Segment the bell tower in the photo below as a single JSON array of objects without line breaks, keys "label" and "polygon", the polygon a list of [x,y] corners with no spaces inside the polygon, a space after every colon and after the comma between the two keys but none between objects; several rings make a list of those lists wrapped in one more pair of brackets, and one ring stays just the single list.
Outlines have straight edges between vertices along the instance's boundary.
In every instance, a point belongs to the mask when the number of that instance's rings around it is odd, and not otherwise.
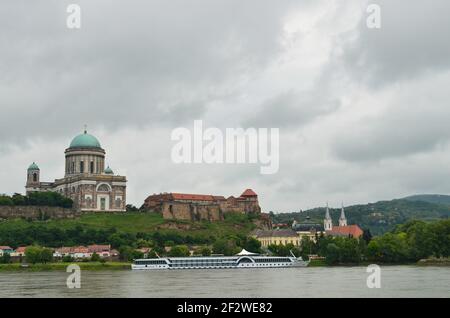
[{"label": "bell tower", "polygon": [[347,226],[347,220],[345,215],[343,203],[342,205],[341,214],[339,220],[339,226]]},{"label": "bell tower", "polygon": [[330,216],[328,204],[327,202],[326,211],[324,222],[324,230],[327,231],[331,231],[332,229],[332,220]]},{"label": "bell tower", "polygon": [[36,163],[34,162],[28,167],[27,172],[27,177],[26,190],[27,194],[29,192],[38,191],[40,186],[40,170]]}]

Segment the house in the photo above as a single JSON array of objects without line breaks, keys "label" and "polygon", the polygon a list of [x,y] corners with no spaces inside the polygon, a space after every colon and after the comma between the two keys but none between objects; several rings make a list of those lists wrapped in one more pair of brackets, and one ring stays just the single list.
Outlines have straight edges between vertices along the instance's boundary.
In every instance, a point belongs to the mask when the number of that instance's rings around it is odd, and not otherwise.
[{"label": "house", "polygon": [[111,245],[90,245],[86,248],[88,248],[89,253],[94,254],[94,253],[98,255],[103,258],[112,256],[111,255]]},{"label": "house", "polygon": [[143,247],[138,249],[135,251],[141,252],[143,254],[143,258],[147,258],[151,250],[151,248],[149,247]]},{"label": "house", "polygon": [[3,256],[5,253],[10,254],[14,251],[11,247],[7,246],[0,246],[0,256]]},{"label": "house", "polygon": [[111,245],[99,245],[93,244],[95,245],[90,245],[86,247],[85,246],[69,247],[63,247],[55,249],[53,256],[57,258],[61,258],[66,256],[70,256],[76,259],[90,258],[94,253],[98,255],[102,258],[107,258],[113,256],[117,256],[119,253],[115,250],[111,250]]},{"label": "house", "polygon": [[27,247],[23,246],[19,247],[13,252],[11,254],[12,257],[24,257],[25,255],[25,251]]}]

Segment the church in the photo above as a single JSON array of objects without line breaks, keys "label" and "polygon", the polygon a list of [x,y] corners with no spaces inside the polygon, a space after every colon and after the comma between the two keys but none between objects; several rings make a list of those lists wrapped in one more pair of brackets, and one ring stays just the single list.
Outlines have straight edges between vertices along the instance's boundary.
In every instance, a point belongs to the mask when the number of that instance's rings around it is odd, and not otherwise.
[{"label": "church", "polygon": [[113,170],[108,165],[105,169],[105,152],[97,138],[90,134],[85,129],[84,133],[77,136],[72,140],[69,146],[65,151],[65,174],[63,178],[57,179],[53,182],[40,182],[40,170],[37,164],[34,162],[29,166],[27,172],[26,193],[41,191],[52,191],[57,192],[73,200],[75,208],[82,211],[96,211],[115,212],[126,211],[126,177],[114,174]]},{"label": "church", "polygon": [[329,209],[327,204],[324,222],[324,228],[326,235],[334,236],[351,237],[359,239],[363,234],[362,229],[357,225],[347,225],[347,219],[345,215],[344,206],[342,206],[338,226],[334,226],[330,214]]}]

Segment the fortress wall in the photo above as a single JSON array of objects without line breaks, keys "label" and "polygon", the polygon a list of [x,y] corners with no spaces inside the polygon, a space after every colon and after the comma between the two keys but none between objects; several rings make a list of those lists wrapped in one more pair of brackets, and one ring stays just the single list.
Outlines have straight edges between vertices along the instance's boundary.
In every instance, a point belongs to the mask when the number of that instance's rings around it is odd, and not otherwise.
[{"label": "fortress wall", "polygon": [[76,210],[70,209],[66,209],[59,207],[37,206],[0,206],[0,219],[4,219],[25,218],[35,220],[41,220],[50,218],[55,219],[75,218],[81,216],[82,212]]}]

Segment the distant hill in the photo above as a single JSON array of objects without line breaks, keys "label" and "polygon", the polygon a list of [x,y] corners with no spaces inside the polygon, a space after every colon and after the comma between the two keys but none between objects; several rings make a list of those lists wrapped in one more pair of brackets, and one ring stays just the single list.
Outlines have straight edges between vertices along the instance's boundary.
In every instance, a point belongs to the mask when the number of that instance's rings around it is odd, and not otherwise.
[{"label": "distant hill", "polygon": [[404,200],[415,201],[420,201],[450,206],[450,195],[430,194],[421,194],[419,195],[414,195],[403,198]]},{"label": "distant hill", "polygon": [[[357,224],[364,229],[369,229],[373,235],[379,235],[394,228],[398,224],[404,223],[410,219],[433,220],[450,217],[450,196],[440,196],[440,204],[416,199],[424,197],[430,200],[438,200],[435,198],[431,199],[426,195],[420,195],[406,198],[351,206],[345,208],[345,212],[349,224]],[[316,208],[301,212],[285,213],[274,214],[273,219],[273,223],[289,223],[295,220],[299,222],[304,221],[308,215],[312,221],[322,223],[325,213],[325,207]],[[340,208],[330,209],[330,213],[333,220],[333,224],[337,224],[340,213]],[[445,205],[443,197],[447,197],[449,203]]]}]

